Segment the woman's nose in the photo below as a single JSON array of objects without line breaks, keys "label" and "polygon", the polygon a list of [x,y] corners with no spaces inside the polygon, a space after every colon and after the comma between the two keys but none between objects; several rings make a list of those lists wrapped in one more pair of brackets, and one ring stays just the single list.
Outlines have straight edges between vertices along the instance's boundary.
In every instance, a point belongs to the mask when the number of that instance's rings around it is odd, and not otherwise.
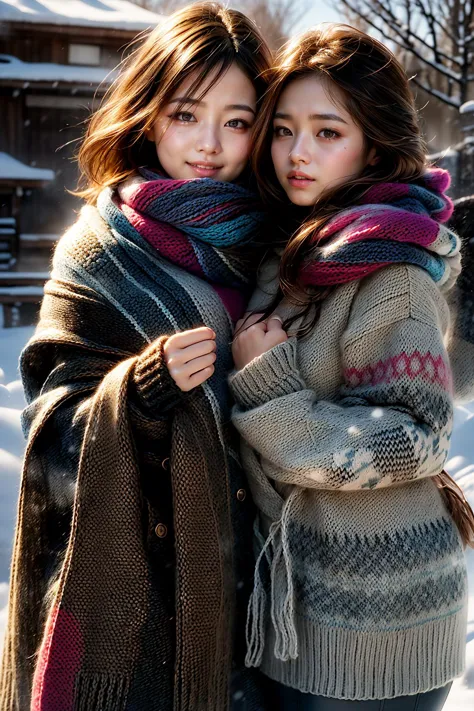
[{"label": "woman's nose", "polygon": [[311,156],[308,147],[306,139],[303,137],[299,137],[301,138],[296,139],[291,149],[289,154],[289,158],[292,163],[296,165],[301,163],[308,164],[311,162]]},{"label": "woman's nose", "polygon": [[203,126],[199,133],[196,147],[198,151],[208,154],[215,154],[221,152],[221,146],[218,132],[214,126],[209,125],[207,126]]}]

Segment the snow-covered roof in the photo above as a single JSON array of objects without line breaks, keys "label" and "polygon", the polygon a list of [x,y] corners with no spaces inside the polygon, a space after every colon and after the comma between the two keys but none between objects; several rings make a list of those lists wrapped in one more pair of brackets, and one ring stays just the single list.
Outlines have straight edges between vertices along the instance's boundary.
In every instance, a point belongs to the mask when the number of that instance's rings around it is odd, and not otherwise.
[{"label": "snow-covered roof", "polygon": [[32,233],[21,233],[20,236],[20,242],[27,242],[31,243],[45,241],[52,242],[59,241],[60,235],[53,233],[36,234]]},{"label": "snow-covered roof", "polygon": [[66,65],[50,63],[36,63],[24,62],[13,56],[0,54],[0,80],[17,80],[35,82],[50,82],[61,81],[70,83],[89,84],[99,84],[105,81],[110,83],[117,73],[106,68],[74,65]]},{"label": "snow-covered roof", "polygon": [[47,169],[40,169],[24,164],[6,153],[0,151],[0,180],[37,181],[49,181],[53,180],[55,176],[54,171]]},{"label": "snow-covered roof", "polygon": [[21,297],[30,296],[38,296],[40,299],[44,294],[44,288],[40,286],[21,286],[17,287],[12,286],[8,287],[0,287],[0,296],[18,296],[21,302]]},{"label": "snow-covered roof", "polygon": [[0,21],[32,22],[36,23],[81,26],[92,26],[125,30],[138,31],[154,26],[161,20],[162,16],[138,6],[126,0],[0,0]]},{"label": "snow-covered roof", "polygon": [[28,280],[47,281],[50,277],[50,272],[23,272],[15,271],[14,273],[8,272],[10,273],[0,273],[0,285],[2,281],[9,281],[14,280],[23,281]]},{"label": "snow-covered roof", "polygon": [[474,112],[474,100],[470,100],[461,105],[460,109],[459,110],[460,114],[465,114]]}]

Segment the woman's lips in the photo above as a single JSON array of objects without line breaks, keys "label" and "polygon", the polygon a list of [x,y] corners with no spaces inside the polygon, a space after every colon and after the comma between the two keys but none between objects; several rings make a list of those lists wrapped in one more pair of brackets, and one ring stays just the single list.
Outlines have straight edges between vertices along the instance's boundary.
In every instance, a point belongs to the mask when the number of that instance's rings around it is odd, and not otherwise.
[{"label": "woman's lips", "polygon": [[314,179],[309,176],[303,173],[297,172],[291,172],[287,177],[289,184],[293,187],[301,189],[306,188],[314,182]]},{"label": "woman's lips", "polygon": [[218,173],[221,170],[222,166],[218,166],[214,164],[198,163],[191,163],[187,163],[196,174],[200,177],[212,177]]}]

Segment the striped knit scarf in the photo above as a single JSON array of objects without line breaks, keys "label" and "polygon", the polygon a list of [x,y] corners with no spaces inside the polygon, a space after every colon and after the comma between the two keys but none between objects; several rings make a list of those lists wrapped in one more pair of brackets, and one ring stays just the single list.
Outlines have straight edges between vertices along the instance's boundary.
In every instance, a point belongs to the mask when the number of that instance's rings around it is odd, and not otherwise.
[{"label": "striped knit scarf", "polygon": [[261,228],[264,216],[256,196],[244,187],[231,183],[207,179],[175,180],[155,173],[146,169],[141,169],[139,174],[122,184],[115,193],[109,191],[108,200],[102,199],[99,206],[102,215],[111,227],[125,237],[130,237],[137,233],[156,249],[162,257],[212,284],[235,322],[243,313],[249,293],[249,270],[242,250],[230,252],[227,248],[248,245],[254,241]]},{"label": "striped knit scarf", "polygon": [[391,183],[376,184],[368,190],[362,203],[342,211],[332,218],[317,235],[318,242],[322,241],[323,246],[317,249],[316,258],[303,267],[302,280],[306,285],[327,286],[341,284],[362,278],[385,266],[397,263],[404,263],[416,265],[426,270],[435,282],[448,288],[452,285],[460,270],[460,242],[458,236],[442,224],[450,218],[454,205],[445,194],[450,182],[449,173],[441,169],[431,169],[425,173],[423,184]]}]

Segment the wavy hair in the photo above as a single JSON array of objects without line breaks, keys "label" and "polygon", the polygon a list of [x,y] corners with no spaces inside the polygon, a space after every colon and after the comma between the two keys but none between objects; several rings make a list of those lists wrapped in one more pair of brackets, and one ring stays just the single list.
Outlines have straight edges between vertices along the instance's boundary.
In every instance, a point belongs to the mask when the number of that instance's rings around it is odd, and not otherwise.
[{"label": "wavy hair", "polygon": [[137,167],[157,164],[156,148],[146,137],[146,133],[152,126],[162,106],[167,103],[180,84],[198,70],[198,75],[190,88],[190,94],[197,92],[212,72],[216,71],[216,82],[234,62],[247,75],[256,89],[258,102],[267,88],[266,72],[271,65],[272,57],[269,47],[253,22],[243,14],[213,2],[201,2],[186,7],[172,14],[150,32],[144,41],[137,46],[121,64],[119,75],[106,93],[100,107],[90,118],[85,135],[77,156],[80,172],[78,189],[75,194],[93,203],[102,189],[120,183],[136,171]]},{"label": "wavy hair", "polygon": [[[315,254],[322,243],[318,236],[325,225],[338,211],[356,204],[373,184],[380,182],[417,182],[427,168],[425,143],[422,138],[415,104],[404,69],[390,50],[380,42],[361,31],[347,25],[327,24],[314,28],[291,41],[281,49],[270,72],[270,82],[255,127],[255,142],[252,163],[261,195],[275,219],[274,235],[280,231],[279,243],[283,249],[280,265],[278,293],[265,314],[270,314],[284,297],[301,308],[296,315],[286,322],[287,329],[296,319],[303,317],[303,325],[299,330],[300,335],[306,335],[315,325],[322,302],[333,289],[303,287],[299,275],[302,263]],[[311,209],[288,208],[288,199],[277,179],[271,160],[272,124],[277,105],[283,91],[293,80],[316,74],[322,78],[327,92],[336,103],[343,97],[344,107],[363,133],[367,150],[374,147],[378,158],[376,165],[366,167],[361,175],[323,193]]]}]

